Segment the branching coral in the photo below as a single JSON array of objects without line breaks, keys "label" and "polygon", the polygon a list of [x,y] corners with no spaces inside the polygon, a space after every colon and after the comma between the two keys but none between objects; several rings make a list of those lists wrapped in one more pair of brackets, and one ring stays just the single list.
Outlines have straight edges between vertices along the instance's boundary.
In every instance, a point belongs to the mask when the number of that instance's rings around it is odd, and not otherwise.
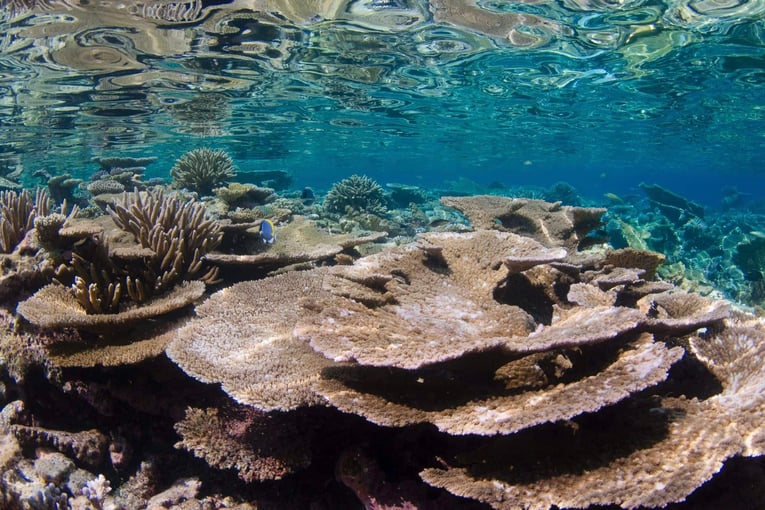
[{"label": "branching coral", "polygon": [[179,158],[171,170],[172,181],[178,188],[186,188],[197,192],[201,195],[211,195],[214,188],[224,186],[229,179],[233,178],[236,174],[233,162],[229,155],[224,150],[214,150],[206,148],[191,150]]},{"label": "branching coral", "polygon": [[35,217],[44,216],[50,213],[50,201],[46,193],[42,190],[38,190],[34,201],[26,189],[19,193],[12,191],[0,191],[0,253],[10,253],[16,247],[27,232],[33,228]]},{"label": "branching coral", "polygon": [[345,214],[371,213],[382,216],[386,211],[386,198],[382,187],[372,179],[366,176],[353,175],[333,185],[326,197],[323,204],[325,210],[336,213]]},{"label": "branching coral", "polygon": [[125,283],[125,290],[133,301],[141,302],[170,288],[181,279],[197,278],[205,282],[215,282],[218,268],[205,266],[204,255],[213,250],[219,245],[222,236],[219,224],[214,220],[206,218],[204,205],[192,200],[184,201],[177,197],[167,196],[161,190],[151,193],[125,194],[121,203],[108,210],[117,226],[133,235],[136,241],[144,248],[151,250],[154,254],[141,274],[129,274]]}]

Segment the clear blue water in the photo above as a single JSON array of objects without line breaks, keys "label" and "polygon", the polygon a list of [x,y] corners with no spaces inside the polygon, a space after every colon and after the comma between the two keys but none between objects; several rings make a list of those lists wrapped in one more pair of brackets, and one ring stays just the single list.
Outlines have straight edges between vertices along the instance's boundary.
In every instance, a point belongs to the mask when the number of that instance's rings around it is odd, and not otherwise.
[{"label": "clear blue water", "polygon": [[190,149],[203,146],[228,150],[240,170],[283,169],[293,173],[295,186],[323,189],[352,173],[364,173],[382,182],[402,182],[442,189],[463,176],[483,186],[492,183],[548,186],[563,179],[595,200],[605,192],[633,193],[640,182],[660,183],[709,206],[719,206],[721,186],[732,185],[762,199],[765,141],[765,0],[632,1],[574,0],[556,1],[378,0],[166,2],[3,0],[0,21],[0,168],[23,168],[24,182],[35,183],[30,174],[39,169],[86,178],[98,168],[91,158],[105,156],[157,156],[147,175],[167,178],[174,160]]}]

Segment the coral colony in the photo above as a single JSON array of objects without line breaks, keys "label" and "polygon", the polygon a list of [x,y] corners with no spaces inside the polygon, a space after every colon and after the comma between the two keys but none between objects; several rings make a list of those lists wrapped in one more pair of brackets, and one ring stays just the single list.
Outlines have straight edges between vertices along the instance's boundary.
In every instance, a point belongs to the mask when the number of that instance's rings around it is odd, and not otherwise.
[{"label": "coral colony", "polygon": [[[276,191],[266,183],[236,184],[232,160],[222,151],[200,149],[184,155],[173,168],[171,186],[144,182],[142,169],[153,161],[103,160],[97,176],[68,193],[77,206],[56,205],[47,191],[0,193],[2,336],[0,347],[4,407],[0,413],[0,507],[36,509],[393,508],[539,509],[611,506],[625,508],[662,507],[703,497],[722,508],[727,504],[714,476],[747,458],[765,455],[765,322],[724,300],[688,291],[662,277],[665,255],[629,243],[617,249],[603,241],[608,229],[631,235],[626,218],[619,223],[603,208],[568,206],[556,201],[489,195],[434,197],[411,186],[392,185],[394,199],[370,177],[355,175],[336,183],[321,200],[304,192]],[[700,218],[700,211],[664,189],[644,187],[657,212],[685,225]],[[739,248],[754,251],[756,239]]]}]

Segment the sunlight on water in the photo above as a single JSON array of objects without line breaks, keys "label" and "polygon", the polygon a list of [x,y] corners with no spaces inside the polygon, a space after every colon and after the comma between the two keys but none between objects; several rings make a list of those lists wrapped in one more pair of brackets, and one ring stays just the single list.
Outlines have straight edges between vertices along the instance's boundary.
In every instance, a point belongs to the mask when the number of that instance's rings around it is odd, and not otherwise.
[{"label": "sunlight on water", "polygon": [[154,2],[5,0],[0,24],[0,124],[3,128],[3,160],[5,167],[89,175],[92,158],[112,154],[157,155],[161,161],[150,170],[162,178],[180,153],[203,144],[231,150],[241,168],[282,168],[291,170],[301,182],[322,186],[356,171],[426,184],[470,173],[476,181],[547,182],[565,177],[579,187],[594,185],[594,177],[609,174],[611,188],[634,185],[646,176],[667,173],[757,173],[763,153],[764,1],[711,0],[655,1],[568,0],[564,1],[370,0],[188,2]]}]

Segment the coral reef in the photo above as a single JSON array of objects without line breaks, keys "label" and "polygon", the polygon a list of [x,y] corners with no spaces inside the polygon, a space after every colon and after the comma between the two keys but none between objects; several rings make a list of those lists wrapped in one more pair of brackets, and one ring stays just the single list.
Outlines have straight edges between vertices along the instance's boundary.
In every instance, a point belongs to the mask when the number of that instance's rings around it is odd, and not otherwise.
[{"label": "coral reef", "polygon": [[[234,399],[265,411],[323,403],[389,428],[427,422],[453,438],[451,449],[443,450],[448,467],[425,467],[421,473],[424,481],[499,508],[587,506],[593,504],[662,505],[683,499],[733,455],[746,454],[746,441],[727,437],[712,462],[691,460],[676,433],[666,437],[653,423],[657,415],[687,432],[686,444],[697,440],[696,421],[705,411],[691,404],[699,395],[692,392],[680,400],[662,386],[694,385],[674,380],[696,363],[710,363],[697,346],[711,342],[734,359],[741,357],[730,343],[740,329],[727,304],[708,300],[644,280],[662,260],[657,254],[626,251],[587,255],[551,247],[514,233],[479,229],[471,233],[424,234],[416,244],[389,249],[347,265],[245,282],[214,295],[168,348],[168,355],[188,373],[207,382],[219,382]],[[618,427],[618,409],[635,414],[636,423],[647,423],[640,433],[657,436],[620,447],[619,460],[591,476],[598,459],[566,447],[566,463],[552,469],[545,446],[527,448],[530,463],[537,456],[544,461],[535,469],[522,458],[508,465],[507,449],[517,444],[557,444],[568,436],[560,424],[573,419],[592,443],[601,427]],[[750,434],[762,434],[757,424],[735,418],[758,412],[760,403],[749,401],[747,411],[726,409],[716,429],[723,436],[732,419]],[[674,487],[662,493],[622,487],[618,481],[647,469],[652,485]],[[598,216],[587,212],[568,211],[569,228],[556,230],[569,240],[575,218]],[[225,304],[231,300],[245,305],[247,321],[237,321]],[[677,459],[677,469],[652,470],[657,457]],[[262,296],[277,294],[280,299],[264,309]],[[582,484],[582,491],[559,491],[568,484]],[[746,336],[751,347],[762,333],[751,331]],[[232,337],[239,346],[236,356],[227,352]],[[753,360],[746,370],[759,373],[763,366]],[[513,474],[534,471],[528,483]],[[556,211],[552,204],[539,204],[539,209]],[[646,406],[658,406],[659,413],[647,413]],[[706,338],[692,337],[696,331],[705,331]],[[586,488],[597,479],[600,489]]]},{"label": "coral reef", "polygon": [[126,289],[134,301],[140,302],[152,295],[160,293],[170,288],[179,280],[196,278],[208,283],[215,282],[217,271],[215,267],[207,267],[203,259],[206,254],[212,251],[221,243],[220,225],[215,221],[206,217],[204,205],[192,200],[184,201],[177,197],[166,195],[160,190],[144,194],[139,193],[125,194],[121,203],[108,210],[116,225],[127,232],[131,233],[142,248],[153,252],[142,278],[127,278]]},{"label": "coral reef", "polygon": [[305,468],[310,462],[310,456],[304,436],[292,427],[286,426],[285,420],[240,405],[238,409],[226,409],[226,418],[220,416],[217,408],[201,409],[189,408],[184,419],[174,426],[183,439],[174,446],[191,451],[197,456],[205,459],[210,465],[223,469],[234,469],[241,479],[248,482],[280,479],[298,469]]},{"label": "coral reef", "polygon": [[0,253],[10,253],[21,241],[27,232],[35,226],[35,218],[50,214],[50,200],[44,191],[38,190],[34,201],[27,189],[18,193],[14,191],[0,191]]},{"label": "coral reef", "polygon": [[385,194],[381,186],[368,176],[353,175],[334,184],[324,199],[323,206],[326,211],[348,215],[367,213],[378,215],[384,215],[387,210]]},{"label": "coral reef", "polygon": [[466,197],[442,197],[441,201],[444,205],[455,208],[467,216],[474,228],[506,230],[531,237],[548,246],[563,246],[570,249],[582,249],[596,240],[588,238],[588,234],[601,224],[601,217],[607,209],[563,206],[558,202],[552,203],[534,199],[512,198],[489,195],[479,195]]},{"label": "coral reef", "polygon": [[186,188],[202,195],[211,195],[214,188],[224,185],[237,174],[231,157],[224,150],[214,150],[207,148],[199,148],[186,153],[177,160],[170,172],[175,186],[179,188]]},{"label": "coral reef", "polygon": [[385,232],[347,234],[343,233],[332,234],[327,230],[319,228],[316,223],[302,216],[295,216],[289,224],[277,226],[278,241],[272,244],[263,244],[258,231],[260,221],[249,224],[235,224],[223,228],[224,233],[230,234],[231,239],[224,239],[223,247],[231,247],[223,252],[214,252],[207,255],[206,260],[222,267],[246,267],[266,272],[289,265],[309,262],[316,263],[330,259],[357,246],[378,241],[386,237]]},{"label": "coral reef", "polygon": [[[273,246],[257,241],[258,222],[221,224],[206,217],[202,204],[157,192],[124,195],[101,217],[86,221],[59,213],[39,217],[38,235],[63,265],[58,282],[42,288],[15,309],[33,325],[5,312],[0,357],[0,397],[10,401],[0,415],[0,502],[31,507],[88,508],[452,508],[651,507],[689,500],[692,509],[697,487],[713,491],[715,473],[749,465],[752,479],[765,480],[760,460],[744,460],[765,455],[764,402],[765,324],[724,302],[684,291],[656,278],[665,259],[659,253],[631,248],[610,249],[591,240],[603,210],[504,197],[449,197],[443,205],[457,207],[474,222],[471,231],[446,208],[437,210],[444,226],[464,231],[421,232],[416,239],[374,244],[365,256],[353,248],[384,234],[335,234],[319,219],[288,215]],[[234,267],[249,264],[244,282],[242,272],[209,274],[207,264],[219,259]],[[177,299],[180,307],[195,304],[195,316],[154,309]],[[223,277],[225,285],[200,302],[205,283]],[[157,283],[159,290],[139,291],[136,281]]]},{"label": "coral reef", "polygon": [[216,197],[223,201],[229,208],[243,207],[250,208],[272,202],[277,198],[274,189],[261,187],[252,184],[230,183],[225,187],[215,188],[213,191]]}]

